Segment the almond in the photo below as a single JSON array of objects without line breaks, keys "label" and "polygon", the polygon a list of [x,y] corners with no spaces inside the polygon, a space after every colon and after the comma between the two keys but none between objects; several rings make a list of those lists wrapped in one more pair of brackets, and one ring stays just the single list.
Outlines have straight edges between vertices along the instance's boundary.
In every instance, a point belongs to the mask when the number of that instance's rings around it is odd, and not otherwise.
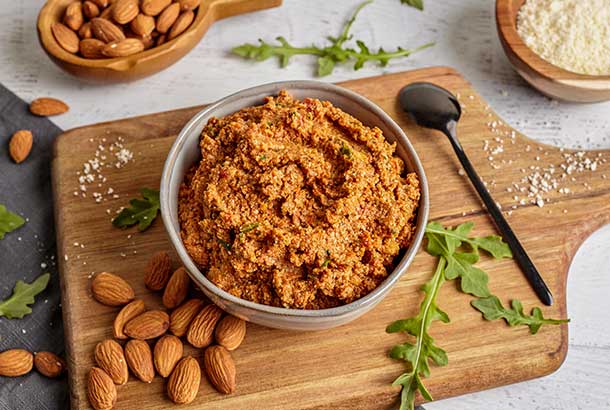
[{"label": "almond", "polygon": [[121,29],[110,21],[106,19],[101,17],[91,19],[91,27],[94,37],[106,43],[109,43],[115,41],[119,41],[125,39],[125,36]]},{"label": "almond", "polygon": [[217,343],[230,351],[237,349],[244,339],[246,332],[246,322],[243,320],[231,315],[228,315],[221,320],[216,327],[215,332],[215,338]]},{"label": "almond", "polygon": [[162,33],[166,33],[171,27],[174,23],[180,13],[180,3],[172,3],[171,5],[167,6],[157,18],[156,24],[156,28],[158,32]]},{"label": "almond", "polygon": [[153,364],[153,359],[151,350],[147,342],[141,340],[131,339],[125,346],[125,355],[127,363],[133,374],[139,379],[144,382],[151,383],[155,375]]},{"label": "almond", "polygon": [[128,369],[124,354],[123,349],[119,343],[111,339],[107,339],[97,344],[95,348],[94,355],[97,365],[105,371],[111,378],[115,384],[122,385],[126,383],[128,379]]},{"label": "almond", "polygon": [[46,97],[42,98],[38,98],[34,100],[30,103],[29,109],[32,114],[39,116],[50,116],[62,114],[69,110],[69,106],[62,101],[57,99]]},{"label": "almond", "polygon": [[116,0],[113,4],[112,16],[114,21],[120,24],[126,24],[133,20],[139,13],[138,0]]},{"label": "almond", "polygon": [[16,377],[24,375],[30,372],[33,366],[33,355],[28,351],[21,349],[11,349],[0,353],[0,376],[12,377]]},{"label": "almond", "polygon": [[58,377],[63,373],[66,368],[66,362],[60,357],[51,352],[46,351],[42,351],[35,354],[34,359],[34,365],[37,371],[45,376],[50,378],[54,378]]},{"label": "almond", "polygon": [[105,19],[111,21],[112,19],[112,3],[111,5],[101,11],[99,18]]},{"label": "almond", "polygon": [[155,42],[155,41],[150,35],[148,36],[143,36],[139,38],[142,42],[144,46],[145,51],[146,50],[154,46]]},{"label": "almond", "polygon": [[220,319],[223,311],[214,304],[210,304],[203,308],[192,321],[187,332],[187,341],[196,348],[201,348],[206,347],[212,343],[214,336],[214,330],[217,323]]},{"label": "almond", "polygon": [[160,336],[165,333],[169,326],[169,317],[167,313],[157,310],[152,310],[144,313],[127,322],[124,328],[124,333],[131,338],[143,340],[155,338]]},{"label": "almond", "polygon": [[113,325],[113,334],[116,339],[127,339],[127,336],[123,332],[125,324],[134,318],[145,312],[146,308],[143,300],[137,299],[124,306],[118,314],[115,319]]},{"label": "almond", "polygon": [[229,351],[221,346],[215,345],[207,348],[204,353],[204,368],[208,379],[213,386],[221,393],[228,394],[234,392],[236,385],[236,370],[234,362]]},{"label": "almond", "polygon": [[155,16],[162,12],[171,2],[171,0],[143,0],[141,3],[141,8],[144,13],[150,16]]},{"label": "almond", "polygon": [[110,2],[109,0],[90,0],[94,3],[100,8],[103,8],[101,9],[108,7],[108,6]]},{"label": "almond", "polygon": [[125,57],[134,54],[138,53],[144,50],[144,45],[140,39],[134,38],[128,38],[123,40],[113,42],[106,44],[102,50],[102,54],[108,57],[114,58],[117,57]]},{"label": "almond", "polygon": [[33,143],[33,137],[31,131],[27,130],[19,130],[14,133],[11,138],[9,144],[9,153],[12,159],[17,163],[21,163],[27,158],[31,151]]},{"label": "almond", "polygon": [[171,313],[170,320],[170,330],[175,336],[181,337],[185,335],[189,326],[194,318],[199,312],[203,305],[203,301],[199,299],[191,299],[180,306]]},{"label": "almond", "polygon": [[154,349],[154,363],[158,373],[163,377],[168,377],[171,373],[178,362],[182,358],[183,350],[183,345],[180,339],[173,335],[165,335],[158,340]]},{"label": "almond", "polygon": [[167,390],[169,398],[176,404],[186,404],[190,403],[195,399],[198,392],[201,379],[201,370],[197,360],[190,356],[187,356],[180,361],[176,366],[169,379],[167,385]]},{"label": "almond", "polygon": [[92,282],[91,288],[93,296],[97,301],[108,306],[122,306],[134,299],[135,293],[131,287],[125,280],[118,276],[107,272],[103,272],[96,275]]},{"label": "almond", "polygon": [[156,46],[159,46],[165,43],[166,41],[166,36],[167,35],[163,34],[159,36],[156,41]]},{"label": "almond", "polygon": [[79,48],[80,53],[83,57],[93,59],[106,58],[102,52],[102,51],[106,44],[100,40],[93,38],[87,38],[80,41]]},{"label": "almond", "polygon": [[165,307],[169,309],[175,308],[181,304],[184,301],[188,294],[190,283],[190,278],[185,268],[181,267],[174,272],[170,278],[165,289],[162,300]]},{"label": "almond", "polygon": [[89,39],[93,37],[93,34],[91,28],[91,24],[92,23],[88,22],[84,24],[83,25],[78,32],[78,36],[82,39]]},{"label": "almond", "polygon": [[130,27],[133,32],[139,36],[148,36],[152,33],[155,28],[155,18],[144,14],[138,14],[137,17],[132,20],[130,24]]},{"label": "almond", "polygon": [[154,291],[158,291],[164,288],[169,278],[171,271],[171,259],[167,252],[161,251],[154,254],[149,261],[147,267],[147,272],[144,279],[146,287]]},{"label": "almond", "polygon": [[180,14],[172,26],[168,34],[168,40],[172,39],[183,33],[191,24],[194,18],[194,14],[192,10],[188,10]]},{"label": "almond", "polygon": [[82,3],[80,1],[76,1],[69,4],[66,9],[63,20],[65,25],[74,31],[78,31],[84,22]]},{"label": "almond", "polygon": [[185,11],[188,10],[192,10],[199,6],[201,0],[179,0],[179,5],[180,3],[181,10]]},{"label": "almond", "polygon": [[87,19],[91,19],[99,16],[100,14],[100,9],[98,5],[92,1],[88,0],[84,1],[84,2],[82,7],[83,13]]},{"label": "almond", "polygon": [[63,49],[73,54],[78,52],[78,37],[76,33],[66,26],[64,24],[56,22],[51,25],[51,30],[55,39]]},{"label": "almond", "polygon": [[117,398],[116,388],[112,380],[108,374],[101,369],[94,366],[89,372],[87,386],[88,390],[87,394],[89,402],[95,410],[111,410],[115,405]]}]

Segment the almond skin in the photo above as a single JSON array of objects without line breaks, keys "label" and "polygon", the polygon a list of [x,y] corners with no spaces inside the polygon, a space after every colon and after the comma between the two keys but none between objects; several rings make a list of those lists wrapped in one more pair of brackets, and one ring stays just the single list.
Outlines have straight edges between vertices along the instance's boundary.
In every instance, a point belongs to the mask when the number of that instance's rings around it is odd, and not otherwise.
[{"label": "almond skin", "polygon": [[154,291],[158,291],[164,288],[170,276],[171,270],[171,260],[169,254],[163,250],[154,254],[149,261],[147,267],[147,272],[144,279],[147,288]]},{"label": "almond skin", "polygon": [[203,301],[199,299],[191,299],[186,302],[173,311],[172,312],[170,318],[170,332],[177,336],[181,337],[185,335],[193,319],[199,312],[203,305]]},{"label": "almond skin", "polygon": [[156,27],[157,31],[161,33],[165,33],[169,30],[176,20],[180,12],[180,3],[172,3],[171,5],[167,6],[157,18],[156,23]]},{"label": "almond skin", "polygon": [[81,27],[84,22],[82,3],[80,1],[76,1],[69,4],[66,9],[64,17],[64,24],[68,27],[74,31],[78,31]]},{"label": "almond skin", "polygon": [[30,372],[33,366],[33,354],[23,349],[11,349],[0,353],[0,376],[12,377],[16,377],[24,375]]},{"label": "almond skin", "polygon": [[201,348],[209,346],[212,342],[214,337],[214,330],[216,325],[220,319],[223,311],[214,304],[211,304],[204,307],[193,320],[187,332],[187,341],[193,346],[197,348]]},{"label": "almond skin", "polygon": [[113,4],[112,16],[115,22],[122,24],[126,24],[133,20],[139,13],[138,0],[116,0]]},{"label": "almond skin", "polygon": [[110,2],[109,0],[90,0],[94,3],[100,8],[102,9],[107,8]]},{"label": "almond skin", "polygon": [[37,371],[47,377],[52,378],[57,378],[65,371],[66,367],[66,362],[60,357],[51,352],[45,351],[36,353],[34,357],[34,365]]},{"label": "almond skin", "polygon": [[183,33],[191,24],[194,18],[194,11],[189,10],[180,14],[172,26],[168,34],[168,40],[172,39]]},{"label": "almond skin", "polygon": [[199,6],[201,0],[179,0],[179,3],[182,11],[191,10],[192,10]]},{"label": "almond skin", "polygon": [[221,320],[216,327],[215,332],[215,338],[217,343],[230,351],[237,349],[241,345],[246,333],[246,322],[243,320],[231,315],[228,315]]},{"label": "almond skin", "polygon": [[73,54],[78,52],[78,37],[76,33],[62,23],[56,22],[51,25],[51,30],[55,39],[63,49]]},{"label": "almond skin", "polygon": [[33,100],[30,104],[29,109],[32,114],[39,116],[52,116],[62,114],[69,110],[69,106],[62,101],[54,98],[43,97]]},{"label": "almond skin", "polygon": [[91,24],[92,23],[88,22],[84,24],[83,25],[78,32],[78,36],[82,39],[89,39],[93,37],[93,34],[91,28]]},{"label": "almond skin", "polygon": [[115,384],[122,385],[126,383],[128,379],[128,369],[123,350],[120,344],[110,338],[97,344],[95,348],[94,355],[97,365],[105,371],[111,378]]},{"label": "almond skin", "polygon": [[114,58],[119,57],[125,57],[134,54],[138,53],[144,50],[144,45],[141,40],[134,38],[127,38],[127,39],[106,44],[102,50],[102,54],[108,57]]},{"label": "almond skin", "polygon": [[228,394],[234,392],[236,385],[236,370],[234,362],[229,351],[221,346],[215,345],[207,348],[204,353],[204,368],[208,379],[213,386],[221,393]]},{"label": "almond skin", "polygon": [[141,4],[141,8],[144,13],[150,16],[155,16],[162,12],[171,2],[171,0],[143,0]]},{"label": "almond skin", "polygon": [[156,44],[155,44],[157,47],[165,43],[166,41],[166,36],[167,35],[163,34],[159,36],[156,41]]},{"label": "almond skin", "polygon": [[100,16],[91,20],[91,27],[94,37],[106,43],[111,43],[109,42],[124,40],[125,36],[122,30],[117,26],[110,21]]},{"label": "almond skin", "polygon": [[33,138],[32,133],[28,130],[19,130],[13,134],[10,140],[9,145],[9,153],[12,159],[17,163],[21,163],[27,158],[31,151],[33,143]]},{"label": "almond skin", "polygon": [[125,355],[127,363],[131,371],[137,378],[146,383],[151,383],[155,375],[153,364],[153,358],[151,350],[147,342],[141,340],[131,339],[125,346]]},{"label": "almond skin", "polygon": [[100,40],[93,38],[87,38],[80,41],[79,48],[80,53],[83,57],[93,59],[106,58],[102,52],[106,44]]},{"label": "almond skin", "polygon": [[127,322],[124,328],[124,333],[131,338],[143,340],[152,339],[163,335],[169,327],[169,317],[167,313],[159,310],[152,310],[144,313]]},{"label": "almond skin", "polygon": [[133,32],[139,36],[150,36],[155,28],[155,20],[153,17],[143,14],[139,14],[136,18],[131,21],[130,27]]},{"label": "almond skin", "polygon": [[87,0],[83,2],[82,10],[83,8],[83,13],[87,19],[91,19],[99,16],[100,12],[99,6],[95,3],[92,1]]},{"label": "almond skin", "polygon": [[154,363],[158,373],[163,377],[168,377],[171,373],[178,362],[182,358],[183,352],[183,345],[180,339],[173,335],[165,335],[158,340],[154,349]]},{"label": "almond skin", "polygon": [[196,397],[198,392],[201,379],[201,370],[198,362],[192,356],[187,356],[178,363],[169,378],[167,385],[167,390],[169,398],[176,404],[187,404],[192,402]]},{"label": "almond skin", "polygon": [[89,402],[95,410],[111,410],[115,405],[117,398],[117,393],[115,385],[109,375],[101,369],[94,366],[89,372],[87,385],[88,389],[87,394]]},{"label": "almond skin", "polygon": [[129,284],[125,280],[114,274],[106,272],[103,272],[96,275],[92,282],[91,288],[93,296],[98,302],[108,306],[122,306],[134,299],[135,293]]},{"label": "almond skin", "polygon": [[114,321],[113,326],[113,334],[116,339],[127,339],[128,337],[123,332],[125,324],[134,318],[140,315],[146,311],[145,305],[143,300],[137,299],[124,306],[121,310],[117,315]]},{"label": "almond skin", "polygon": [[190,285],[190,278],[185,268],[181,267],[174,272],[167,283],[162,300],[165,307],[169,309],[173,309],[180,305],[187,297]]}]

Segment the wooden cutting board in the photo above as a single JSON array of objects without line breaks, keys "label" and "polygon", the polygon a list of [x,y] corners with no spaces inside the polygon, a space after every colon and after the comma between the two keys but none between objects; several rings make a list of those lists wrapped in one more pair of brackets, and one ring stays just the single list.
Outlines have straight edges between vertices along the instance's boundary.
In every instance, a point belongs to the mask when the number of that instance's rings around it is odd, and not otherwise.
[{"label": "wooden cutting board", "polygon": [[[459,126],[459,136],[474,165],[504,210],[511,224],[555,296],[555,306],[543,308],[545,316],[566,318],[566,276],[574,253],[587,236],[610,219],[610,164],[604,162],[610,151],[575,153],[537,144],[504,125],[464,78],[450,68],[438,67],[346,82],[341,84],[373,100],[403,126],[423,162],[430,183],[431,219],[450,225],[473,220],[477,236],[496,232],[466,177],[462,176],[448,141],[436,132],[421,129],[400,114],[396,96],[403,85],[416,81],[431,81],[458,94],[465,111]],[[83,127],[66,132],[57,141],[52,165],[64,319],[73,409],[89,408],[86,396],[86,374],[93,364],[92,351],[97,342],[112,337],[111,326],[118,309],[102,306],[90,297],[90,276],[99,271],[112,271],[127,279],[149,307],[160,307],[160,297],[146,290],[142,279],[147,260],[154,251],[171,249],[160,219],[146,232],[113,228],[110,221],[116,210],[138,195],[140,187],[158,187],[165,157],[180,128],[202,107],[196,107]],[[413,315],[423,297],[418,287],[430,277],[436,261],[421,250],[411,267],[384,301],[369,313],[347,325],[332,330],[304,333],[274,330],[250,324],[245,342],[234,354],[238,383],[235,395],[220,395],[203,379],[196,402],[184,408],[243,409],[383,409],[397,407],[398,389],[389,385],[403,370],[403,364],[387,358],[388,349],[405,337],[385,334],[385,326],[393,320]],[[470,297],[457,291],[455,282],[447,282],[441,292],[438,304],[451,316],[451,324],[434,323],[430,333],[448,353],[449,365],[442,368],[434,367],[426,385],[436,400],[547,375],[557,369],[565,358],[568,344],[568,326],[545,326],[533,337],[525,327],[510,328],[503,321],[487,322],[469,305]],[[511,298],[521,299],[527,311],[540,303],[513,260],[493,261],[484,258],[479,265],[491,274],[490,289],[506,303]],[[150,386],[131,378],[127,385],[118,387],[117,409],[161,409],[172,408],[165,394],[165,382],[158,376]],[[108,146],[121,139],[134,158],[121,168],[103,167],[104,182],[87,184],[86,197],[82,197],[77,174],[102,146],[108,162],[115,156]],[[560,186],[544,194],[547,200],[542,207],[520,199],[527,196],[513,186],[525,177],[552,164]],[[591,168],[560,178],[568,156]],[[201,352],[190,348],[186,350],[200,358]],[[93,192],[104,193],[98,204]]]}]

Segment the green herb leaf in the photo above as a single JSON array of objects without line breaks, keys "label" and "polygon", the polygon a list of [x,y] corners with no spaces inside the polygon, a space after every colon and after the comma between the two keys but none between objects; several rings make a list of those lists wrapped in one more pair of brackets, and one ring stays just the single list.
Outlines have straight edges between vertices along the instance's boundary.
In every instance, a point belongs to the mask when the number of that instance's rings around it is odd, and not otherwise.
[{"label": "green herb leaf", "polygon": [[331,74],[337,64],[350,60],[355,61],[354,66],[355,71],[362,68],[366,62],[371,61],[375,62],[384,67],[391,59],[407,57],[413,53],[432,46],[434,43],[429,43],[415,49],[409,50],[398,47],[394,52],[386,52],[381,48],[376,52],[371,51],[364,42],[356,40],[357,49],[344,47],[344,43],[351,39],[350,30],[361,10],[373,1],[366,1],[358,6],[351,17],[344,26],[341,33],[338,37],[327,37],[331,44],[325,47],[319,47],[314,45],[310,47],[294,47],[283,37],[276,38],[279,44],[273,45],[259,39],[258,45],[248,43],[232,48],[233,53],[246,59],[262,61],[272,57],[277,57],[281,67],[285,67],[289,62],[290,58],[295,55],[312,55],[317,56],[318,68],[317,72],[318,76],[325,76]]},{"label": "green herb leaf", "polygon": [[246,233],[251,231],[259,227],[261,223],[255,222],[252,223],[250,223],[243,225],[240,229],[240,234]]},{"label": "green herb leaf", "polygon": [[31,308],[28,305],[35,303],[35,296],[42,292],[46,288],[50,278],[50,273],[45,273],[30,284],[25,283],[22,281],[18,281],[14,287],[12,296],[4,301],[0,301],[0,317],[4,316],[10,319],[18,318],[20,319],[32,312]]},{"label": "green herb leaf", "polygon": [[25,224],[25,220],[17,214],[11,212],[7,210],[5,206],[0,204],[0,239],[4,238],[5,234],[15,230]]},{"label": "green herb leaf", "polygon": [[549,324],[555,325],[568,322],[571,320],[545,319],[540,308],[536,307],[532,309],[532,314],[528,315],[524,313],[522,303],[517,299],[512,300],[510,309],[506,309],[502,304],[498,297],[493,295],[488,297],[474,300],[471,303],[472,306],[481,312],[486,320],[490,320],[505,319],[509,326],[526,325],[530,328],[530,334],[536,334],[542,325]]},{"label": "green herb leaf", "polygon": [[216,238],[217,242],[224,248],[228,251],[230,252],[232,247],[230,243],[219,238]]},{"label": "green herb leaf", "polygon": [[424,7],[423,0],[401,0],[401,3],[412,7],[418,9],[422,11],[424,10]]},{"label": "green herb leaf", "polygon": [[152,223],[155,219],[160,209],[160,204],[159,191],[147,188],[143,188],[140,192],[144,199],[134,199],[130,200],[131,207],[125,208],[113,219],[112,224],[117,227],[125,228],[137,224],[139,231],[143,231],[149,228]]},{"label": "green herb leaf", "polygon": [[433,321],[437,320],[448,324],[450,320],[448,315],[437,306],[436,301],[439,290],[445,280],[445,273],[446,261],[444,257],[440,257],[436,270],[432,278],[422,286],[422,290],[425,294],[418,313],[415,317],[396,321],[389,325],[385,331],[389,333],[404,332],[416,338],[414,343],[408,342],[394,346],[390,352],[390,357],[408,362],[408,370],[393,381],[393,386],[402,386],[400,410],[413,410],[416,391],[419,391],[426,400],[433,400],[420,378],[430,376],[429,360],[440,366],[445,366],[448,362],[447,354],[444,350],[434,344],[434,340],[428,333],[428,329]]}]

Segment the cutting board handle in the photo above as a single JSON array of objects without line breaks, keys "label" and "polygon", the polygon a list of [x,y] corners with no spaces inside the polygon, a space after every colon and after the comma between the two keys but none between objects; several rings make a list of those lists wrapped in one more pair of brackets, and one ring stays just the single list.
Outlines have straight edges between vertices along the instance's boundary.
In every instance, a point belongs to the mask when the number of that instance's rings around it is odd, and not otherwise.
[{"label": "cutting board handle", "polygon": [[233,16],[280,6],[282,4],[282,0],[210,0],[208,6],[214,21]]}]

